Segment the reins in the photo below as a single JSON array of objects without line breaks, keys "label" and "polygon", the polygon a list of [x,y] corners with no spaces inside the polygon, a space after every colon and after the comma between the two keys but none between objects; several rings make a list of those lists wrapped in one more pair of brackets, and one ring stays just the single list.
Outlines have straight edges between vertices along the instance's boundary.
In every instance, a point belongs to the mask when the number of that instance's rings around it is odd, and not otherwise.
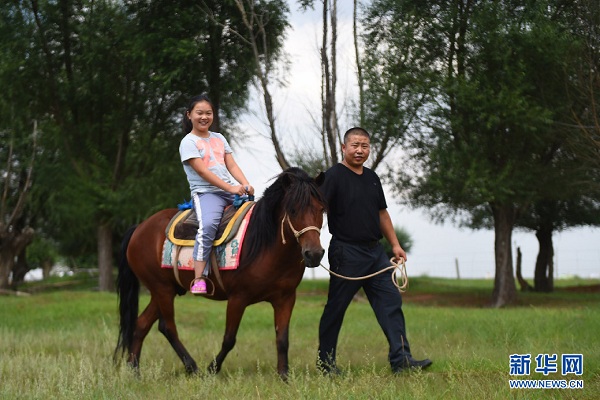
[{"label": "reins", "polygon": [[296,239],[299,243],[299,238],[300,236],[308,231],[313,230],[317,231],[320,236],[320,233],[321,229],[315,226],[310,226],[306,227],[299,231],[296,230],[293,226],[289,218],[289,215],[286,213],[282,219],[281,224],[281,228],[282,244],[286,245],[286,241],[284,233],[284,224],[286,220]]},{"label": "reins", "polygon": [[[391,269],[395,270],[391,273],[391,278],[394,285],[398,289],[401,294],[407,291],[408,285],[408,276],[406,270],[405,260],[401,257],[399,262],[395,262],[395,257],[390,258],[391,265],[379,271],[365,276],[357,277],[349,277],[338,274],[332,271],[321,264],[319,265],[331,274],[337,277],[348,280],[361,280],[368,279],[374,276],[378,275]],[[400,272],[402,282],[402,286],[398,284],[396,274]]]}]

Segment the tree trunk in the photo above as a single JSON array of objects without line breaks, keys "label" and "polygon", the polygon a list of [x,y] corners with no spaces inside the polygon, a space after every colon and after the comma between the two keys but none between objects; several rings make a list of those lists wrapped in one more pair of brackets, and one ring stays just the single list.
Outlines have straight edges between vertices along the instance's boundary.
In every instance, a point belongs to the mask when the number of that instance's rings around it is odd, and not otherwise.
[{"label": "tree trunk", "polygon": [[54,264],[50,259],[46,259],[42,261],[42,271],[43,275],[42,275],[44,280],[49,278],[50,276],[51,271],[54,265]]},{"label": "tree trunk", "polygon": [[13,290],[17,290],[19,285],[21,285],[24,281],[25,275],[29,272],[30,268],[27,262],[26,253],[26,247],[24,247],[19,253],[16,258],[16,261],[13,267],[12,274],[12,280],[10,285]]},{"label": "tree trunk", "polygon": [[[269,86],[272,73],[270,66],[270,62],[273,55],[267,45],[268,42],[263,17],[255,14],[253,3],[249,2],[248,12],[242,0],[236,0],[236,4],[240,12],[249,34],[247,42],[252,49],[254,55],[255,73],[261,88],[269,127],[271,140],[276,154],[276,160],[282,169],[288,169],[290,165],[286,158],[277,133],[276,123],[276,119],[272,96],[270,93]],[[260,49],[259,42],[262,46],[263,54],[260,53]],[[254,31],[258,28],[258,32]]]},{"label": "tree trunk", "polygon": [[2,235],[2,240],[0,243],[0,289],[8,290],[11,287],[10,276],[15,264],[16,256],[22,252],[32,241],[35,232],[31,227],[27,227],[18,234],[8,234]]},{"label": "tree trunk", "polygon": [[98,230],[98,257],[99,279],[99,291],[113,291],[114,289],[113,269],[112,250],[112,230],[110,225],[107,221],[99,225]]},{"label": "tree trunk", "polygon": [[527,291],[531,291],[532,289],[528,282],[522,277],[522,272],[521,274],[522,268],[522,254],[519,246],[517,250],[516,276],[520,286],[520,290],[523,292]]},{"label": "tree trunk", "polygon": [[[323,33],[321,53],[322,93],[322,115],[324,143],[325,149],[329,148],[327,165],[335,165],[338,161],[339,157],[338,153],[339,131],[336,112],[336,93],[337,71],[336,57],[337,29],[337,2],[334,0],[333,2],[323,1]],[[331,26],[331,41],[328,40],[329,27],[328,20],[328,15],[330,16]],[[331,54],[329,55],[327,49],[331,48]],[[332,5],[330,11],[328,5]]]},{"label": "tree trunk", "polygon": [[214,107],[213,120],[210,130],[217,132],[222,132],[220,120],[220,116],[221,100],[220,96],[221,90],[221,70],[222,66],[219,60],[222,60],[223,44],[223,26],[214,20],[209,25],[210,38],[207,42],[208,50],[212,56],[207,58],[210,64],[207,66],[208,72],[206,77],[208,86],[208,94]]},{"label": "tree trunk", "polygon": [[553,292],[553,254],[554,256],[552,237],[553,228],[540,228],[535,232],[539,243],[539,251],[536,261],[534,277],[534,290],[540,292]]},{"label": "tree trunk", "polygon": [[14,264],[15,254],[12,248],[4,245],[0,248],[0,289],[9,290],[10,273]]},{"label": "tree trunk", "polygon": [[357,71],[357,76],[359,95],[359,126],[363,126],[365,122],[364,99],[364,81],[362,69],[362,61],[360,55],[360,49],[358,39],[359,39],[358,30],[358,0],[354,0],[353,9],[353,33],[355,56],[355,60]]},{"label": "tree trunk", "polygon": [[511,238],[516,214],[514,206],[510,205],[492,205],[494,217],[495,241],[495,280],[492,298],[492,307],[502,307],[515,302],[517,293],[513,271]]}]

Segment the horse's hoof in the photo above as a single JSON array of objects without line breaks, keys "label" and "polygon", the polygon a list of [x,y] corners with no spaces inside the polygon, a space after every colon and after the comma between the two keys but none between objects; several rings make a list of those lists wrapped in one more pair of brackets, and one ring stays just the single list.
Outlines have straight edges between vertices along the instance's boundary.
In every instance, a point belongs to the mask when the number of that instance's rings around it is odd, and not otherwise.
[{"label": "horse's hoof", "polygon": [[187,366],[186,366],[185,370],[188,375],[194,375],[198,374],[198,369],[196,365],[194,364],[195,365]]},{"label": "horse's hoof", "polygon": [[127,366],[133,374],[134,377],[138,379],[142,377],[141,376],[139,365],[138,363],[129,362],[128,361]]},{"label": "horse's hoof", "polygon": [[220,372],[221,366],[217,364],[216,360],[213,360],[209,365],[207,369],[209,374],[213,374],[214,375]]},{"label": "horse's hoof", "polygon": [[279,372],[280,379],[285,383],[288,383],[288,380],[289,376],[288,371],[284,371],[286,372]]}]

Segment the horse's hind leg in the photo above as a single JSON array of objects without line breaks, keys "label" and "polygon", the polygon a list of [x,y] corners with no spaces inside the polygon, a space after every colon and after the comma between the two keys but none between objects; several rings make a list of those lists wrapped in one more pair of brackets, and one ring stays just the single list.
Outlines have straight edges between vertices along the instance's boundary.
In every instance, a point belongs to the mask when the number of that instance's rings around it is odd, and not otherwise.
[{"label": "horse's hind leg", "polygon": [[129,349],[128,364],[136,370],[139,370],[139,364],[143,342],[152,326],[159,316],[159,310],[157,305],[152,298],[151,301],[137,319],[135,330],[133,334],[133,339]]},{"label": "horse's hind leg", "polygon": [[244,311],[247,306],[247,303],[243,302],[236,298],[230,298],[227,304],[225,333],[223,339],[221,350],[208,367],[208,371],[215,374],[219,372],[227,355],[233,348],[236,342],[236,337]]},{"label": "horse's hind leg", "polygon": [[161,304],[160,309],[159,330],[167,339],[183,363],[186,371],[188,374],[197,373],[198,369],[197,364],[179,339],[174,317],[174,299],[175,295],[174,294],[168,299],[163,299],[160,304]]}]

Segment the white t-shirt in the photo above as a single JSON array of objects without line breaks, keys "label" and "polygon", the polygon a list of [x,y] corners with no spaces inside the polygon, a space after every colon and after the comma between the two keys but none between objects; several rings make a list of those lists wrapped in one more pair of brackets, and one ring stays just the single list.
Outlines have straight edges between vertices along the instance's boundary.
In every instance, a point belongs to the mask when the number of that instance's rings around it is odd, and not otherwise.
[{"label": "white t-shirt", "polygon": [[231,154],[232,150],[225,137],[219,133],[209,131],[209,137],[205,138],[189,133],[181,140],[179,150],[181,159],[190,187],[191,193],[207,193],[224,191],[209,183],[199,176],[195,170],[190,165],[189,160],[193,158],[201,158],[208,169],[225,182],[233,185],[233,180],[225,164],[225,154]]}]

